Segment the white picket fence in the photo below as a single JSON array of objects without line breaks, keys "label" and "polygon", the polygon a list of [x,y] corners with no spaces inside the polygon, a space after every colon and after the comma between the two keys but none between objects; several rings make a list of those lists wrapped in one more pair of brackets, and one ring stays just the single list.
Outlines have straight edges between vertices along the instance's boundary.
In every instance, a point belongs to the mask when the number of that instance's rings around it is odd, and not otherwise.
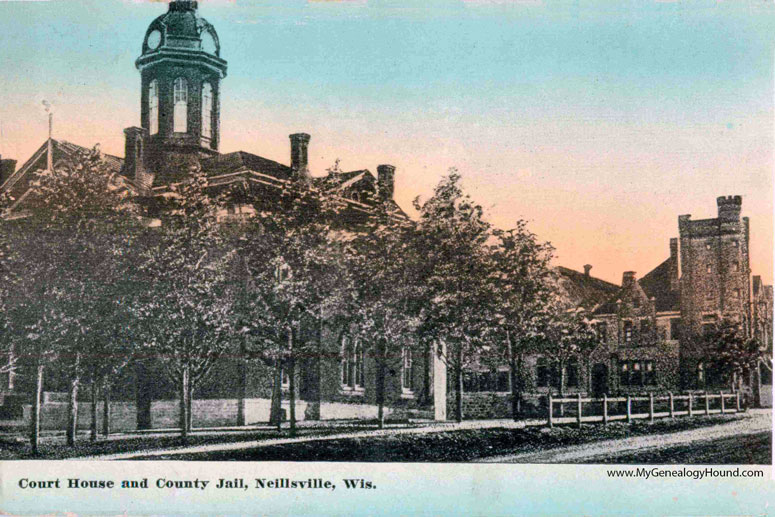
[{"label": "white picket fence", "polygon": [[[740,392],[732,393],[711,393],[705,392],[701,394],[694,394],[676,395],[672,393],[656,396],[652,393],[647,396],[635,397],[628,395],[624,397],[585,398],[579,394],[575,397],[555,398],[550,394],[548,398],[548,424],[550,428],[559,423],[576,423],[580,426],[584,422],[602,422],[606,425],[609,421],[618,420],[623,420],[629,423],[634,419],[648,419],[653,422],[655,418],[673,418],[677,416],[687,416],[734,413],[741,413],[741,401]],[[554,408],[558,407],[562,409],[568,404],[573,404],[576,415],[568,417],[554,415]],[[602,414],[584,415],[584,404],[602,404]],[[648,412],[633,412],[633,402],[645,402],[648,401]],[[625,412],[621,414],[609,414],[610,405],[625,403]],[[655,403],[666,402],[667,411],[655,411]],[[710,409],[712,400],[720,400],[718,408]],[[684,408],[677,409],[677,405]],[[729,406],[728,401],[733,402]]]}]

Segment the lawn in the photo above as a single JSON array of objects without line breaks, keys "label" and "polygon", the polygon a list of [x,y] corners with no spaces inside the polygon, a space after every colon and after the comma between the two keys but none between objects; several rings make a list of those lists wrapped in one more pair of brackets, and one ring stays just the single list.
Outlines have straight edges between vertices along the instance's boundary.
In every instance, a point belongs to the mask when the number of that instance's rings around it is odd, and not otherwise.
[{"label": "lawn", "polygon": [[[0,437],[0,460],[19,459],[64,459],[77,457],[105,455],[139,451],[148,451],[162,449],[175,449],[183,447],[201,445],[244,442],[289,437],[287,427],[281,431],[273,430],[260,430],[235,433],[231,432],[220,434],[190,434],[186,445],[182,441],[178,433],[165,436],[134,436],[125,438],[114,435],[106,441],[102,436],[96,442],[90,442],[87,436],[81,434],[74,447],[69,447],[63,444],[60,439],[52,440],[48,438],[39,445],[39,455],[33,455],[27,440],[21,441],[16,437]],[[342,427],[316,427],[312,428],[302,428],[297,431],[297,436],[324,436],[330,434],[345,432]],[[364,426],[353,426],[353,430],[363,430]]]},{"label": "lawn", "polygon": [[691,465],[770,464],[772,456],[772,433],[766,432],[742,437],[737,436],[721,439],[704,441],[687,445],[661,448],[642,452],[624,453],[603,457],[596,457],[588,463],[609,464],[686,464]]},{"label": "lawn", "polygon": [[530,453],[564,446],[588,443],[603,440],[674,432],[720,424],[741,417],[721,415],[689,419],[661,420],[653,423],[639,421],[629,424],[614,422],[606,427],[600,425],[585,425],[580,429],[573,427],[531,427],[520,429],[495,428],[449,431],[418,434],[398,434],[382,436],[357,437],[266,446],[240,450],[179,454],[132,459],[158,459],[224,461],[341,461],[364,462],[467,462],[482,458],[522,452]]}]

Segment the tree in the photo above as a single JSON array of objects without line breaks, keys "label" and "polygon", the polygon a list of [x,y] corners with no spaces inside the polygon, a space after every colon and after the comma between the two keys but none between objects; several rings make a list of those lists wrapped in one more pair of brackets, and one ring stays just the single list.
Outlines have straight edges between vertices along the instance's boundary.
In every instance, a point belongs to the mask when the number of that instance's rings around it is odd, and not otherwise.
[{"label": "tree", "polygon": [[566,369],[574,358],[577,362],[579,368],[598,344],[598,337],[591,324],[584,309],[573,306],[556,296],[547,307],[547,313],[540,319],[543,321],[541,335],[538,342],[543,355],[556,365],[559,378],[558,389],[560,397],[564,396],[566,384]]},{"label": "tree", "polygon": [[447,363],[451,365],[454,373],[456,398],[455,417],[458,422],[462,420],[463,367],[485,344],[482,338],[488,323],[487,316],[478,309],[488,302],[488,269],[485,246],[491,235],[490,226],[483,218],[483,210],[464,193],[460,185],[461,176],[453,168],[435,188],[433,196],[423,203],[415,199],[415,207],[420,213],[414,252],[423,257],[425,262],[421,272],[421,281],[425,283],[424,297],[426,301],[421,317],[420,334],[427,340],[444,342],[447,346]]},{"label": "tree", "polygon": [[707,354],[714,371],[720,373],[727,383],[728,381],[733,389],[741,390],[745,379],[749,379],[756,370],[760,362],[766,359],[767,353],[766,346],[753,337],[747,335],[742,323],[728,318],[723,318],[704,338]]},{"label": "tree", "polygon": [[[39,395],[42,389],[43,368],[55,357],[69,377],[68,423],[66,437],[69,445],[74,444],[77,430],[78,407],[77,402],[83,367],[94,325],[101,320],[101,305],[106,289],[115,279],[109,275],[117,269],[111,263],[121,256],[131,241],[133,228],[138,224],[138,212],[122,183],[105,164],[97,148],[91,152],[81,152],[60,163],[52,170],[39,171],[36,175],[33,194],[25,200],[26,218],[19,222],[15,247],[27,287],[22,290],[29,301],[21,307],[33,312],[22,318],[22,333],[35,342],[31,348],[38,357],[33,359],[37,372],[37,385],[33,407],[39,412]],[[38,413],[33,422],[33,442],[37,442]],[[25,242],[24,236],[35,234],[34,243]]]},{"label": "tree", "polygon": [[10,203],[7,195],[0,195],[0,375],[6,374],[12,379],[18,363],[18,354],[15,353],[13,341],[10,336],[10,328],[9,309],[13,304],[10,299],[19,286],[20,278],[16,269],[16,251],[12,245],[11,230],[11,224],[1,217]]},{"label": "tree", "polygon": [[[343,207],[342,201],[325,195],[313,185],[301,179],[289,183],[272,199],[254,199],[255,216],[244,226],[244,243],[242,251],[251,289],[251,313],[261,312],[261,316],[255,320],[253,333],[262,337],[262,342],[275,345],[263,349],[264,356],[275,362],[272,420],[280,426],[281,372],[285,370],[289,379],[290,413],[289,417],[291,434],[295,433],[296,368],[299,357],[313,357],[320,361],[322,326],[345,313],[352,299],[351,285],[342,254],[343,242],[341,234],[335,231],[334,222]],[[315,329],[315,339],[309,339],[309,333],[304,330],[310,326]]]},{"label": "tree", "polygon": [[230,289],[228,267],[232,257],[224,245],[225,241],[218,218],[223,208],[223,199],[207,192],[207,179],[199,170],[193,170],[190,180],[172,186],[161,227],[148,231],[139,270],[144,287],[137,295],[133,303],[134,316],[141,322],[143,340],[150,356],[160,361],[170,380],[178,386],[180,415],[181,439],[186,442],[192,426],[192,402],[195,389],[209,373],[212,367],[229,345],[234,336],[230,311],[234,290]]},{"label": "tree", "polygon": [[494,337],[499,358],[504,356],[509,363],[512,392],[512,417],[516,420],[521,412],[521,399],[527,377],[524,367],[525,355],[536,350],[547,307],[553,294],[551,261],[554,248],[548,243],[539,242],[537,236],[528,230],[526,221],[520,220],[514,228],[506,231],[497,230],[493,233],[498,239],[491,251],[492,269],[491,278],[493,295],[491,299],[492,306],[493,328],[497,330]]},{"label": "tree", "polygon": [[392,370],[390,361],[400,361],[403,353],[412,353],[417,344],[416,333],[418,326],[418,303],[421,291],[419,284],[419,257],[413,245],[414,227],[409,221],[393,212],[388,204],[383,204],[370,218],[352,242],[349,264],[354,274],[357,293],[355,325],[358,339],[367,344],[376,359],[376,400],[378,407],[378,424],[380,428],[384,427],[384,413],[387,371]]}]

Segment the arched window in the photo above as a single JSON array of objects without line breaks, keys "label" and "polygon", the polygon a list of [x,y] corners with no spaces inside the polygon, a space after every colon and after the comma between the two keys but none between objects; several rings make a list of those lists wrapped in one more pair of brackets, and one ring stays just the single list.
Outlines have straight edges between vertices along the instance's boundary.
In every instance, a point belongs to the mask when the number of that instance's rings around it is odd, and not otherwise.
[{"label": "arched window", "polygon": [[364,375],[363,352],[361,344],[357,341],[353,343],[350,339],[344,338],[342,347],[341,380],[342,388],[350,390],[362,390],[364,383]]},{"label": "arched window", "polygon": [[159,95],[158,82],[154,80],[150,82],[148,95],[150,127],[149,128],[150,135],[154,135],[158,133],[159,129]]},{"label": "arched window", "polygon": [[212,118],[213,116],[213,89],[211,83],[205,82],[202,87],[202,137],[208,140],[213,138]]},{"label": "arched window", "polygon": [[188,85],[186,79],[182,77],[175,79],[173,86],[174,94],[174,132],[179,133],[186,133],[188,130]]}]

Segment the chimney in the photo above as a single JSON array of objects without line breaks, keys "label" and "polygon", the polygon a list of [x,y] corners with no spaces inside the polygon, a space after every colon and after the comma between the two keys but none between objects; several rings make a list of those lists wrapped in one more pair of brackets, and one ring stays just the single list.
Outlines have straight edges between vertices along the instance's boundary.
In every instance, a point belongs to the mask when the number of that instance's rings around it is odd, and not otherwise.
[{"label": "chimney", "polygon": [[583,266],[584,268],[584,273],[585,277],[589,277],[590,276],[590,272],[593,266],[588,264],[587,264]]},{"label": "chimney", "polygon": [[298,133],[289,135],[291,143],[291,167],[297,176],[307,177],[309,175],[308,164],[308,147],[310,139],[310,135],[305,133]]},{"label": "chimney", "polygon": [[392,200],[394,196],[395,172],[395,166],[384,164],[377,167],[378,175],[378,187],[379,195],[382,200]]},{"label": "chimney", "polygon": [[631,271],[627,271],[623,273],[622,288],[630,288],[634,286],[635,282],[635,272]]},{"label": "chimney", "polygon": [[0,159],[0,185],[4,184],[16,170],[17,161],[12,159]]},{"label": "chimney", "polygon": [[3,159],[0,156],[0,186],[2,186],[10,177],[15,171],[17,161],[12,159]]},{"label": "chimney", "polygon": [[151,188],[155,176],[146,169],[146,143],[148,139],[148,133],[146,129],[138,127],[131,127],[124,130],[125,136],[125,158],[123,172],[126,176],[133,179],[138,186],[145,188]]},{"label": "chimney", "polygon": [[678,238],[670,238],[670,260],[669,267],[670,289],[676,292],[679,288],[679,269],[678,246]]},{"label": "chimney", "polygon": [[742,202],[742,197],[738,195],[736,196],[721,196],[717,198],[718,214],[718,218],[723,221],[739,221]]}]

